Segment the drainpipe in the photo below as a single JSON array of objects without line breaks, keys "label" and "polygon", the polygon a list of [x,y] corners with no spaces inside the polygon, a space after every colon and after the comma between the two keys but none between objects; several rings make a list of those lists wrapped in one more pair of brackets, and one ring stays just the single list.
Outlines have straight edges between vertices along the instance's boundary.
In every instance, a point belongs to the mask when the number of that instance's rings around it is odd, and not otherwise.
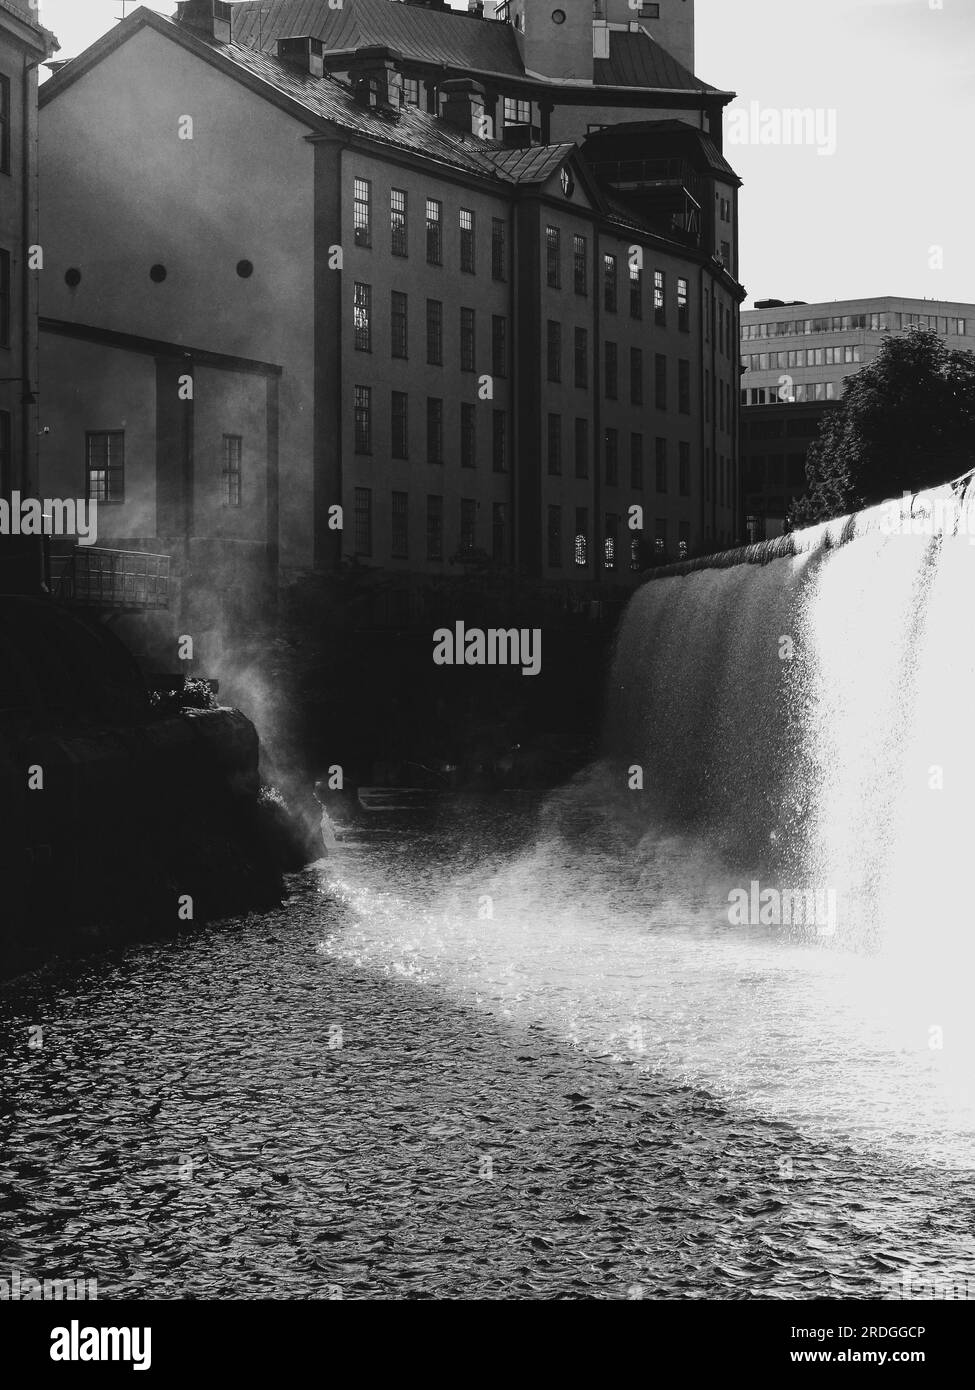
[{"label": "drainpipe", "polygon": [[22,365],[24,397],[21,403],[22,447],[22,488],[28,496],[31,492],[31,458],[36,438],[34,407],[26,400],[33,392],[36,363],[31,360],[31,324],[36,321],[28,249],[33,243],[32,234],[34,227],[32,216],[35,189],[32,184],[30,155],[32,132],[31,74],[44,62],[44,58],[29,60],[25,57],[23,71],[22,114],[22,275]]},{"label": "drainpipe", "polygon": [[[511,583],[512,599],[517,591],[517,575],[520,568],[520,512],[517,499],[521,476],[520,387],[520,323],[521,299],[519,284],[521,274],[518,231],[518,197],[516,187],[512,189],[509,205],[510,249],[507,270],[509,277],[509,335],[510,347],[508,369],[510,424],[509,434],[510,440],[508,500],[510,510],[510,522],[507,529],[509,553],[508,569]],[[540,557],[539,574],[543,578],[547,552],[546,508],[542,504],[538,523],[540,540]]]}]

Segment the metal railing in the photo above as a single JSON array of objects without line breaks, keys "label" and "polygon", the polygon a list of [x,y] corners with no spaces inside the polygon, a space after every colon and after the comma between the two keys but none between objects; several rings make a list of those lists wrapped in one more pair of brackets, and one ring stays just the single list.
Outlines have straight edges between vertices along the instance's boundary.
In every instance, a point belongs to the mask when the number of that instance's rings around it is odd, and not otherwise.
[{"label": "metal railing", "polygon": [[66,601],[96,607],[138,609],[163,609],[168,607],[170,582],[170,556],[92,547],[77,547],[65,560],[54,586],[55,596]]}]

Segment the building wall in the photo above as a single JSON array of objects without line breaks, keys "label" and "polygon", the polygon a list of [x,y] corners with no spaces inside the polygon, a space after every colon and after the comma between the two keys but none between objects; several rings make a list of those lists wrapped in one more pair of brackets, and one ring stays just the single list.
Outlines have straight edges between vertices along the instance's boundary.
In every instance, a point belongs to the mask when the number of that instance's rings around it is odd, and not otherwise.
[{"label": "building wall", "polygon": [[[314,277],[313,152],[303,125],[161,35],[144,28],[41,109],[43,233],[46,261],[41,310],[45,315],[281,365],[282,564],[301,567],[312,563],[312,515],[308,506],[313,464]],[[193,140],[179,139],[180,120],[192,116]],[[70,267],[81,271],[81,283],[71,290],[63,278]],[[251,278],[240,278],[236,266],[245,258],[255,266]],[[149,272],[157,263],[166,267],[166,281],[154,284]]]},{"label": "building wall", "polygon": [[135,537],[154,537],[157,533],[156,506],[156,373],[153,358],[45,332],[41,339],[40,366],[42,382],[57,383],[57,390],[45,391],[40,424],[51,432],[41,438],[41,494],[47,498],[87,498],[86,441],[87,431],[123,431],[125,436],[125,469],[124,502],[98,504],[98,544],[110,546]]},{"label": "building wall", "polygon": [[[503,474],[492,467],[492,412],[505,411],[511,440],[511,373],[515,347],[511,314],[511,239],[509,199],[351,149],[342,154],[343,224],[336,236],[345,250],[342,280],[342,448],[341,497],[345,518],[341,545],[344,558],[358,553],[354,521],[356,488],[369,488],[372,494],[372,559],[392,569],[428,573],[457,573],[449,561],[459,548],[461,498],[477,502],[475,547],[490,552],[492,503],[511,503],[511,463]],[[356,246],[353,222],[353,187],[355,178],[370,180],[372,195],[372,247]],[[409,557],[394,557],[390,551],[392,491],[409,494]],[[390,192],[394,187],[407,193],[408,257],[390,254]],[[356,282],[372,287],[371,352],[356,351],[353,297]],[[393,459],[391,445],[391,394],[395,391],[408,395],[409,459]],[[354,416],[355,386],[370,388],[372,411],[372,454],[356,454]],[[394,291],[408,295],[408,358],[391,356],[391,296]],[[442,202],[443,265],[427,264],[425,235],[426,198]],[[444,512],[443,560],[428,560],[426,544],[427,496],[442,496]],[[443,465],[427,463],[427,398],[443,401]],[[443,365],[427,363],[426,314],[428,299],[443,304]],[[491,271],[492,218],[504,219],[507,232],[508,269],[505,281],[494,281]],[[475,274],[460,270],[460,209],[474,213],[476,245]],[[476,467],[460,467],[461,404],[475,407]],[[475,310],[476,349],[475,372],[461,370],[460,309]],[[508,370],[504,378],[493,375],[491,347],[492,317],[503,316],[507,325]],[[493,399],[481,399],[480,382],[484,374],[492,377]]]},{"label": "building wall", "polygon": [[36,135],[37,63],[47,51],[39,31],[27,20],[28,10],[25,3],[25,21],[0,8],[0,77],[9,96],[9,119],[6,146],[6,169],[0,168],[0,250],[9,256],[9,298],[6,340],[0,342],[0,378],[18,378],[0,382],[1,448],[9,442],[9,456],[2,460],[1,489],[31,493],[36,489],[37,441],[35,408],[24,399],[36,382],[36,274],[25,275],[25,261],[30,247],[38,243],[36,204],[37,194]]}]

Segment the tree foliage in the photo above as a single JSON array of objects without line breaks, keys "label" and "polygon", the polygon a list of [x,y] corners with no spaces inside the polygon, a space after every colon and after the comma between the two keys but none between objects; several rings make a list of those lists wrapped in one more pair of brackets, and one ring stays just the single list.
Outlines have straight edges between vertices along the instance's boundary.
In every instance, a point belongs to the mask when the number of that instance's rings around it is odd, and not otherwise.
[{"label": "tree foliage", "polygon": [[875,361],[847,379],[841,404],[824,416],[818,437],[811,444],[806,461],[807,493],[795,503],[789,518],[793,526],[814,524],[896,496],[946,482],[975,466],[975,353],[949,348],[934,331],[919,328],[885,340]]}]

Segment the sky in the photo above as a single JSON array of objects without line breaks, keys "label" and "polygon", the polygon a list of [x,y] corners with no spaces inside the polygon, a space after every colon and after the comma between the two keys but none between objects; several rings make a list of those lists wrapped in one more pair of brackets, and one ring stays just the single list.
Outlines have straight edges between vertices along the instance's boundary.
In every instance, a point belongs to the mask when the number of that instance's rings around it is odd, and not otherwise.
[{"label": "sky", "polygon": [[[970,252],[975,206],[972,154],[964,155],[964,132],[975,132],[975,2],[966,0],[697,0],[697,73],[706,83],[737,93],[726,128],[725,153],[744,181],[740,202],[740,275],[751,301],[768,297],[809,301],[893,295],[975,302],[975,258]],[[40,0],[41,20],[59,36],[63,58],[78,53],[122,16],[122,0]],[[785,142],[782,112],[807,109],[812,115],[807,143]],[[158,0],[150,7],[172,14],[176,4]]]}]

